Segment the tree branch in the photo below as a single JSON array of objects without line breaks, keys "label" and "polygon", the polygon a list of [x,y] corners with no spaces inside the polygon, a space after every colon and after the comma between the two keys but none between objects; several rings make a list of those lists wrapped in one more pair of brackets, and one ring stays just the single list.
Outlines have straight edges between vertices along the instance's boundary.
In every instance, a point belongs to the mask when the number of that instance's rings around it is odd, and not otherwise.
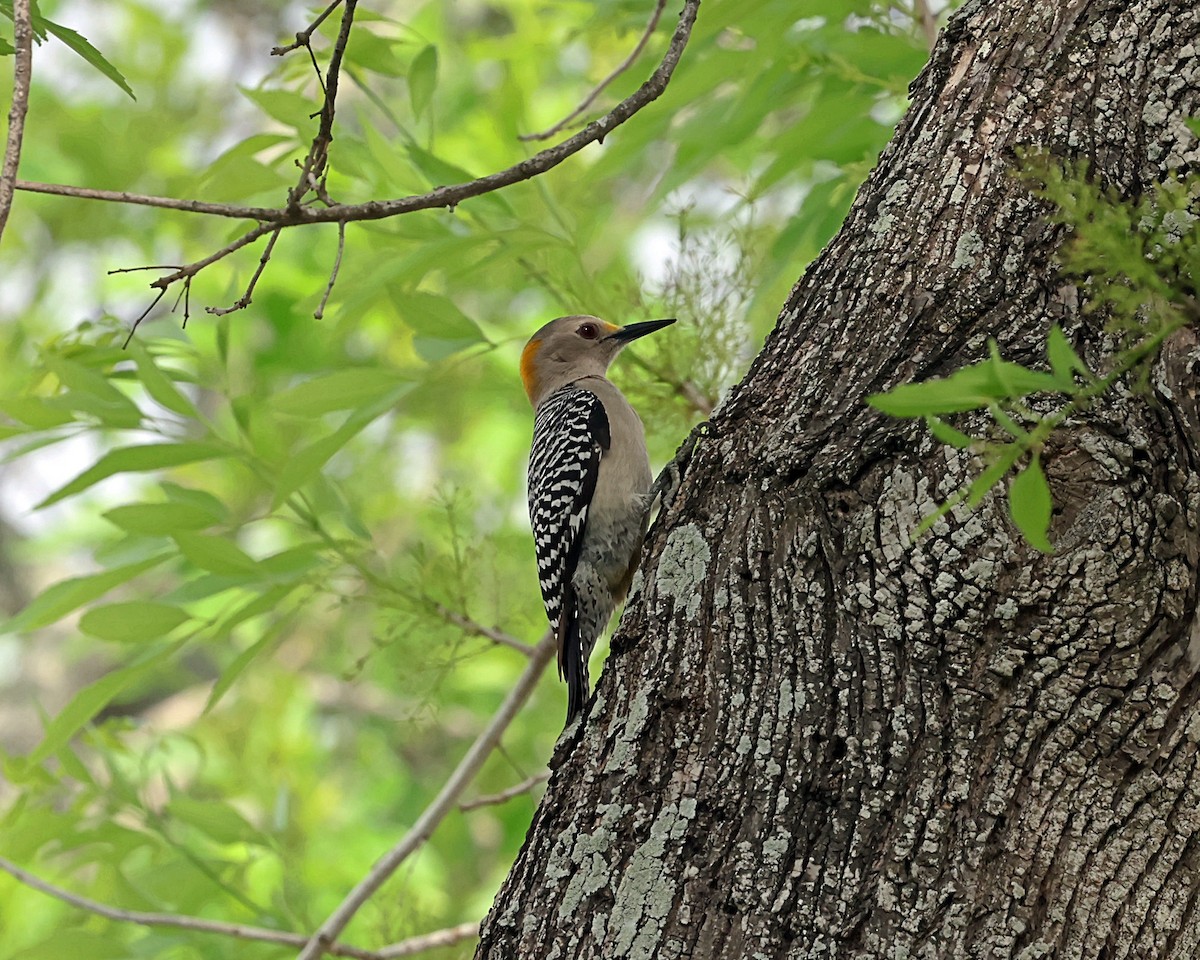
[{"label": "tree branch", "polygon": [[477,773],[536,686],[555,649],[555,638],[548,629],[535,649],[525,670],[496,713],[468,750],[439,793],[421,815],[405,837],[379,859],[366,875],[315,933],[298,956],[298,960],[316,960],[344,929],[357,912],[409,855],[422,846],[445,816],[454,808],[458,798]]},{"label": "tree branch", "polygon": [[275,46],[270,52],[272,56],[283,56],[292,51],[301,47],[309,47],[311,36],[340,4],[343,0],[333,0],[325,10],[304,30],[296,33],[294,42],[285,46]]},{"label": "tree branch", "polygon": [[216,316],[224,316],[240,310],[250,305],[254,289],[269,261],[276,242],[280,234],[280,229],[276,228],[271,235],[260,257],[259,263],[252,276],[242,296],[229,307],[221,308],[209,306],[205,311]]},{"label": "tree branch", "polygon": [[3,162],[0,166],[0,236],[2,236],[12,204],[23,139],[24,125],[27,112],[32,69],[32,30],[30,4],[29,0],[13,0],[13,15],[15,50],[13,84],[13,96],[8,118],[8,132]]},{"label": "tree branch", "polygon": [[547,780],[550,775],[549,771],[544,771],[530,777],[518,784],[494,794],[481,796],[473,800],[461,802],[459,806],[460,811],[467,812],[486,806],[499,805],[515,797],[530,791],[539,784]]},{"label": "tree branch", "polygon": [[[186,286],[190,286],[190,281],[200,270],[214,262],[247,245],[262,236],[273,231],[277,234],[279,230],[271,224],[261,224],[208,257],[177,269],[173,273],[150,282],[151,288],[157,289],[159,293],[148,307],[133,323],[125,343],[126,347],[141,323],[165,294],[170,285],[180,280],[184,281]],[[187,315],[187,309],[185,305],[185,326]],[[146,268],[127,268],[131,270]]]},{"label": "tree branch", "polygon": [[[114,921],[132,923],[140,926],[173,928],[220,935],[237,939],[281,944],[287,946],[302,946],[309,940],[305,935],[234,923],[229,923],[182,915],[126,910],[109,906],[70,892],[31,874],[5,858],[0,857],[0,869],[8,873],[21,883],[77,908]],[[409,941],[384,948],[388,953],[365,950],[339,943],[329,943],[324,950],[330,954],[364,960],[380,960],[384,958],[409,955],[395,951]]]},{"label": "tree branch", "polygon": [[585,112],[610,83],[626,71],[641,54],[657,26],[667,0],[657,0],[656,7],[648,24],[631,53],[607,76],[589,94],[572,112],[549,128],[538,133],[520,135],[518,139],[525,142],[548,139],[563,129],[572,121]]},{"label": "tree branch", "polygon": [[936,42],[938,32],[937,15],[933,13],[927,0],[913,0],[913,13],[925,36],[928,48],[932,50]]},{"label": "tree branch", "polygon": [[[331,202],[325,190],[325,175],[327,171],[329,150],[333,140],[333,124],[341,63],[347,46],[358,0],[345,0],[344,11],[326,75],[322,78],[314,55],[306,40],[304,44],[308,49],[323,93],[319,128],[304,159],[297,184],[288,192],[286,211],[293,212],[300,210],[306,197],[310,192],[327,204]],[[207,307],[207,313],[223,316],[239,311],[250,305],[255,286],[268,265],[273,249],[283,227],[277,224],[271,235],[243,295],[227,308]],[[318,313],[322,313],[340,263],[345,224],[339,223],[339,249],[337,261]],[[328,7],[309,32],[317,26],[338,4]],[[181,278],[189,282],[194,273]],[[167,279],[165,283],[170,284],[174,279]]]},{"label": "tree branch", "polygon": [[[317,76],[322,88],[323,98],[318,131],[302,164],[299,182],[289,193],[285,211],[290,212],[298,211],[304,198],[311,190],[321,199],[326,199],[323,187],[323,178],[327,165],[329,147],[333,139],[333,125],[340,70],[358,0],[345,0],[345,7],[326,76],[322,78],[318,68]],[[316,58],[312,55],[313,63],[316,69]],[[326,15],[331,11],[332,7],[326,10]]]},{"label": "tree branch", "polygon": [[345,223],[338,223],[338,242],[337,249],[331,272],[319,305],[313,315],[314,319],[321,320],[339,273],[345,246]]},{"label": "tree branch", "polygon": [[466,939],[479,936],[480,922],[476,921],[462,924],[427,934],[419,935],[380,949],[375,955],[382,960],[406,957],[439,947],[452,945]]},{"label": "tree branch", "polygon": [[498,645],[506,646],[519,652],[528,657],[535,654],[536,648],[497,628],[485,626],[472,619],[437,602],[433,602],[433,608],[437,615],[448,623],[458,627],[468,634],[485,638]]},{"label": "tree branch", "polygon": [[280,212],[277,208],[244,206],[195,200],[179,199],[59,184],[44,183],[35,181],[17,180],[15,184],[16,190],[79,199],[161,208],[227,218],[266,221],[276,218]]},{"label": "tree branch", "polygon": [[[351,204],[304,205],[300,201],[310,189],[327,201],[319,180],[325,169],[341,63],[357,0],[348,0],[326,80],[320,127],[302,167],[300,179],[283,208],[254,208],[22,181],[15,182],[18,189],[88,199],[153,206],[210,215],[258,221],[257,225],[216,252],[151,282],[151,287],[164,292],[172,283],[189,280],[206,267],[226,257],[268,233],[303,224],[330,222],[345,223],[388,218],[419,210],[443,207],[453,209],[459,202],[541,175],[588,145],[599,141],[663,93],[688,43],[701,0],[686,0],[666,53],[651,77],[614,109],[569,138],[506,169],[465,183],[438,187],[428,193],[390,200]],[[264,265],[262,259],[248,290],[249,295]],[[320,19],[327,17],[337,5],[331,3]],[[245,294],[238,302],[243,307],[250,302]],[[146,314],[133,323],[132,335]]]},{"label": "tree branch", "polygon": [[17,181],[17,189],[110,202],[132,203],[223,217],[257,220],[259,225],[216,252],[155,281],[150,285],[160,289],[191,276],[275,229],[314,223],[344,223],[384,219],[420,210],[443,207],[453,209],[458,203],[543,174],[593,142],[599,141],[662,94],[668,84],[690,38],[701,0],[686,0],[664,58],[649,79],[610,112],[563,141],[501,171],[456,185],[440,186],[426,193],[388,200],[324,206],[287,205],[282,208],[253,208],[58,185]]}]

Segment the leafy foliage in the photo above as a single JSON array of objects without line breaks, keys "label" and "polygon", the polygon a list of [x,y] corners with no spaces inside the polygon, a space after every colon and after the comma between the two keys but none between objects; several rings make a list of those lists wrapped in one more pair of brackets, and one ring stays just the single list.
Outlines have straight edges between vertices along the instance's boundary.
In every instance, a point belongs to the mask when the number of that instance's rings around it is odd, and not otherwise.
[{"label": "leafy foliage", "polygon": [[[990,358],[941,378],[901,385],[868,399],[872,406],[894,417],[923,417],[934,437],[955,448],[977,450],[985,464],[975,479],[922,521],[917,532],[923,533],[961,501],[974,508],[1013,470],[1017,471],[1007,491],[1011,518],[1028,543],[1042,551],[1053,552],[1048,533],[1052,510],[1051,493],[1039,457],[1054,430],[1131,375],[1143,385],[1164,341],[1182,327],[1199,319],[1200,232],[1195,229],[1200,178],[1166,180],[1140,199],[1128,201],[1088,179],[1086,167],[1070,167],[1040,156],[1026,157],[1029,178],[1037,195],[1054,203],[1052,218],[1070,231],[1060,257],[1063,275],[1083,285],[1087,311],[1102,313],[1114,344],[1104,375],[1092,372],[1057,324],[1051,327],[1046,342],[1048,373],[1001,360],[995,340],[990,342]],[[968,435],[943,419],[944,415],[985,409],[1006,439]],[[1039,395],[1052,395],[1059,405],[1048,413],[1034,410],[1030,398]]]},{"label": "leafy foliage", "polygon": [[[35,42],[44,43],[48,36],[52,36],[63,43],[103,76],[107,77],[132,99],[136,99],[125,78],[119,70],[107,59],[84,37],[76,31],[46,18],[39,13],[35,2],[31,19]],[[13,17],[13,7],[12,0],[0,0],[0,14],[11,21]],[[16,49],[6,40],[0,40],[0,55],[13,55]]]},{"label": "leafy foliage", "polygon": [[[181,912],[281,929],[311,931],[423,808],[521,670],[522,657],[462,628],[473,622],[532,642],[544,628],[523,503],[523,460],[532,420],[515,371],[521,342],[557,313],[584,311],[622,321],[677,315],[669,340],[638,343],[614,371],[645,413],[653,456],[660,464],[748,363],[798,273],[831,236],[887,137],[925,50],[908,6],[847,0],[707,0],[683,62],[665,96],[605,141],[542,177],[458,207],[348,227],[340,274],[321,321],[313,320],[337,251],[333,225],[283,233],[246,311],[215,319],[200,308],[228,305],[244,291],[262,250],[247,250],[200,273],[173,315],[166,300],[122,350],[129,323],[149,302],[144,273],[105,270],[198,260],[229,240],[229,223],[185,214],[20,194],[5,236],[0,343],[10,359],[1,383],[0,583],[18,582],[0,627],[0,697],[5,703],[0,853],[76,891],[126,909]],[[271,60],[266,51],[300,27],[293,4],[159,4],[131,0],[106,6],[104,21],[79,21],[79,5],[41,4],[113,60],[60,56],[40,46],[22,177],[158,195],[279,204],[314,131],[321,92],[305,50]],[[563,117],[633,47],[653,4],[614,0],[585,5],[506,2],[375,6],[359,13],[345,59],[327,190],[339,202],[395,197],[502,168],[534,149],[517,138]],[[529,798],[450,818],[349,928],[350,943],[381,943],[483,915],[529,824]],[[227,957],[231,944],[208,935],[101,922],[0,876],[0,956]],[[558,731],[562,692],[549,678],[475,785],[480,794],[503,790],[544,766]],[[597,105],[600,110],[639,85],[665,44],[666,24]],[[322,66],[338,26],[332,16],[313,39]],[[277,947],[238,942],[238,956],[278,955]]]}]

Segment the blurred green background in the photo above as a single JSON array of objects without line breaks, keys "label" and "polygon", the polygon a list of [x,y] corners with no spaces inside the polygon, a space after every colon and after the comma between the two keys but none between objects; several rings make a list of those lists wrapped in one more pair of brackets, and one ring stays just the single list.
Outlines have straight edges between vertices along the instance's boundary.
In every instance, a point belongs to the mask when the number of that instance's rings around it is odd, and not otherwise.
[{"label": "blurred green background", "polygon": [[[322,319],[314,319],[338,247],[333,224],[283,232],[247,309],[221,318],[203,312],[237,300],[258,263],[261,243],[204,270],[191,285],[187,328],[172,289],[122,350],[131,322],[151,303],[154,273],[108,270],[198,260],[236,237],[244,223],[145,208],[19,193],[0,251],[0,694],[0,855],[70,890],[125,909],[176,912],[309,933],[414,821],[522,671],[523,656],[455,626],[448,612],[534,643],[545,629],[525,511],[524,467],[532,416],[516,373],[521,344],[549,318],[584,311],[619,323],[676,315],[679,324],[625,352],[613,374],[643,414],[656,468],[747,367],[799,274],[832,235],[904,108],[906,87],[923,65],[940,4],[838,0],[704,0],[693,38],[666,94],[606,139],[538,178],[458,206],[348,227],[340,275]],[[321,93],[306,51],[270,57],[321,9],[278,2],[44,2],[42,15],[85,36],[124,77],[137,100],[55,38],[37,47],[21,178],[273,207],[282,203],[314,131]],[[560,120],[631,51],[652,12],[650,0],[379,2],[360,5],[342,75],[328,189],[339,203],[401,196],[502,169],[539,149],[517,138]],[[344,939],[368,947],[483,916],[524,837],[540,788],[502,804],[452,814],[354,921]],[[64,905],[0,873],[0,957],[268,957],[295,951],[197,933],[114,923]],[[563,720],[565,693],[550,671],[466,797],[500,791],[544,770]],[[633,91],[660,59],[680,6],[672,1],[641,58],[598,99],[590,118]],[[340,10],[313,41],[324,69]],[[11,56],[0,57],[0,103],[11,98]],[[471,956],[471,941],[430,955]]]}]

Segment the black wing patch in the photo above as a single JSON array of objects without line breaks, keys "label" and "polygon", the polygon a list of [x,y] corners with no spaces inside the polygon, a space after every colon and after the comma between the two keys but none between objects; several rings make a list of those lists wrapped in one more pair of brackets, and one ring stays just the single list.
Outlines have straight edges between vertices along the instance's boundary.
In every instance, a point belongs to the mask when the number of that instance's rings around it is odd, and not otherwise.
[{"label": "black wing patch", "polygon": [[536,418],[528,478],[528,501],[538,567],[538,576],[546,613],[553,631],[560,636],[559,671],[563,672],[563,650],[560,627],[564,606],[574,607],[570,581],[577,562],[602,455],[611,445],[608,419],[600,399],[593,393],[568,384],[556,391],[540,405]]}]

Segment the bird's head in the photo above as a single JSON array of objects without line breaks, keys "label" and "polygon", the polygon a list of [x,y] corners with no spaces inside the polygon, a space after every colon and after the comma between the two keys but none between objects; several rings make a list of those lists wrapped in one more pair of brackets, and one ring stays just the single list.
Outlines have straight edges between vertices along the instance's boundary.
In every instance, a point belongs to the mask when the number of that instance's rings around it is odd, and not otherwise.
[{"label": "bird's head", "polygon": [[554,319],[540,328],[527,343],[522,354],[520,372],[526,392],[535,407],[542,398],[562,385],[584,376],[603,376],[614,358],[629,342],[673,323],[674,319],[655,320],[619,326],[592,316],[576,315]]}]

